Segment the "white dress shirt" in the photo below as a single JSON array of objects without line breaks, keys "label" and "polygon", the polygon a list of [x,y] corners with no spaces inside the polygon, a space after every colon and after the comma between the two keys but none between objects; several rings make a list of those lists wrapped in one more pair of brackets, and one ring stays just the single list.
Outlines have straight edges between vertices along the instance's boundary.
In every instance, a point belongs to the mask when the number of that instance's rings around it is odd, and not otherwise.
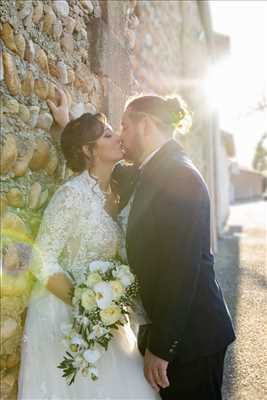
[{"label": "white dress shirt", "polygon": [[160,145],[160,146],[146,157],[140,165],[139,168],[139,170],[142,170],[145,165],[150,161],[157,152],[161,149],[162,145]]}]

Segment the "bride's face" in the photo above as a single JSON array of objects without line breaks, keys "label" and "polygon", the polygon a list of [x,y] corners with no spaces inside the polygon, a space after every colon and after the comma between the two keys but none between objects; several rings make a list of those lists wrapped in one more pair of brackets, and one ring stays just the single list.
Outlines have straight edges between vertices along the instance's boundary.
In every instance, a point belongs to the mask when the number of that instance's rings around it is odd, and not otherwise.
[{"label": "bride's face", "polygon": [[112,127],[106,123],[103,134],[97,141],[94,148],[94,155],[96,159],[104,163],[114,163],[122,159],[123,157],[122,147],[121,143],[120,136],[113,132]]}]

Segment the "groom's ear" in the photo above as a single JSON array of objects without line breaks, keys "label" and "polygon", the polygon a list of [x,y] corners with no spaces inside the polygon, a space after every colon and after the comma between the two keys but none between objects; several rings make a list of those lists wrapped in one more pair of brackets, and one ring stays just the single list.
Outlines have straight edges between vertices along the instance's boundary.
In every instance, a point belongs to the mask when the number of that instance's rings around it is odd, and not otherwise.
[{"label": "groom's ear", "polygon": [[150,121],[148,116],[145,115],[140,121],[139,124],[140,122],[140,128],[143,135],[144,136],[149,136],[151,127],[150,125]]},{"label": "groom's ear", "polygon": [[154,122],[148,115],[144,117],[144,136],[150,136],[153,131],[153,130],[155,126]]}]

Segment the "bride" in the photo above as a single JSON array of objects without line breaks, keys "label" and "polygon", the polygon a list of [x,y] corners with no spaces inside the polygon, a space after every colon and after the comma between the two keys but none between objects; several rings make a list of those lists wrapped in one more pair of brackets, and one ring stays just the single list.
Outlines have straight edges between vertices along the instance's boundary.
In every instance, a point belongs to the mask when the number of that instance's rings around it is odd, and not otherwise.
[{"label": "bride", "polygon": [[[114,335],[108,349],[98,362],[99,379],[94,382],[78,374],[74,383],[69,387],[57,366],[62,361],[65,350],[62,340],[61,325],[70,321],[71,313],[71,303],[70,290],[73,285],[66,272],[70,272],[79,283],[83,280],[86,265],[93,260],[115,258],[119,251],[123,251],[124,241],[123,231],[117,222],[116,196],[111,189],[110,178],[114,166],[123,156],[119,136],[113,133],[102,114],[94,115],[87,113],[77,119],[68,123],[61,136],[61,146],[68,166],[79,175],[70,179],[57,190],[45,211],[33,251],[32,268],[38,280],[34,287],[26,318],[19,380],[18,399],[28,400],[95,399],[159,399],[158,395],[147,382],[143,374],[143,360],[137,348],[135,336],[129,325],[122,326]],[[49,104],[56,119],[63,127],[67,121],[67,108],[63,93],[61,91],[61,105],[57,108],[53,103]]]}]

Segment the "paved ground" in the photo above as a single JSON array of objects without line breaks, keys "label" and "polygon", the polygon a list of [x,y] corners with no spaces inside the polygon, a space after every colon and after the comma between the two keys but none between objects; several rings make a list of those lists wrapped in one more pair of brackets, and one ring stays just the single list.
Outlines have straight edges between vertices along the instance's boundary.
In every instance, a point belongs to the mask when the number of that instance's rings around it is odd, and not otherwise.
[{"label": "paved ground", "polygon": [[232,207],[227,229],[223,237],[220,241],[216,264],[217,277],[223,289],[234,322],[237,338],[236,342],[229,349],[226,360],[224,384],[224,400],[262,400],[267,399],[267,285],[266,277],[267,273],[267,202],[260,201],[236,205]]}]

